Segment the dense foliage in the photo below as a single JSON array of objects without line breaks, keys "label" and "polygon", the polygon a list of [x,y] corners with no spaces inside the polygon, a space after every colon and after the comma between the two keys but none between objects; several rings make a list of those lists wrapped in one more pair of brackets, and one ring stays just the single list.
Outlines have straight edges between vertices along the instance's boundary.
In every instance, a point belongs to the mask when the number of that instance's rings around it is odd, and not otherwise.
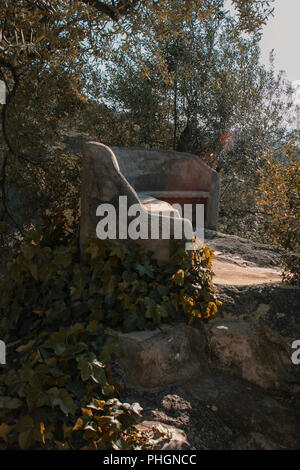
[{"label": "dense foliage", "polygon": [[8,348],[7,365],[3,367],[0,379],[0,403],[1,415],[0,436],[3,448],[83,448],[96,449],[137,447],[144,438],[129,428],[134,416],[140,412],[138,404],[123,404],[118,401],[121,390],[113,378],[109,365],[112,359],[121,353],[117,337],[119,330],[153,328],[164,322],[177,320],[191,322],[197,318],[207,321],[214,317],[219,305],[212,286],[211,260],[214,254],[207,248],[199,246],[199,250],[191,254],[175,243],[171,263],[162,270],[138,245],[117,246],[101,241],[90,241],[86,249],[87,260],[81,264],[76,231],[64,218],[48,220],[44,227],[30,233],[15,258],[9,262],[7,274],[0,282],[0,329]]},{"label": "dense foliage", "polygon": [[[95,97],[94,90],[97,83],[97,58],[103,63],[108,63],[118,51],[126,56],[130,44],[138,42],[142,36],[163,40],[166,35],[175,38],[196,17],[198,21],[204,21],[212,15],[222,17],[227,15],[223,0],[192,0],[188,2],[181,0],[122,0],[118,1],[76,0],[41,0],[37,1],[23,0],[16,2],[5,0],[0,3],[0,79],[5,82],[7,90],[6,105],[2,106],[2,133],[0,141],[0,158],[1,162],[0,185],[1,191],[0,218],[24,231],[24,222],[19,216],[26,206],[26,222],[30,222],[48,208],[57,212],[65,203],[63,186],[75,185],[76,171],[69,172],[70,156],[61,154],[59,142],[59,131],[62,125],[72,126],[75,114],[83,114],[83,109],[91,115],[95,109],[89,102],[90,97]],[[238,15],[232,30],[257,34],[271,11],[271,0],[248,0],[247,5],[241,0],[233,0]],[[107,121],[106,136],[114,129],[122,129],[122,116],[117,116],[115,127],[110,114],[99,118]],[[22,201],[22,208],[16,207],[15,200]],[[69,178],[62,176],[68,174]]]},{"label": "dense foliage", "polygon": [[283,279],[288,282],[300,285],[300,233],[299,229],[300,211],[300,151],[299,140],[297,137],[281,150],[281,160],[266,156],[265,169],[261,171],[260,190],[261,205],[265,213],[262,230],[269,236],[269,241],[273,244],[283,249],[281,258],[283,267]]},{"label": "dense foliage", "polygon": [[263,154],[281,146],[296,123],[297,111],[293,105],[291,86],[282,73],[276,77],[272,65],[268,71],[260,62],[259,36],[247,35],[237,29],[235,18],[216,11],[200,20],[195,12],[192,21],[164,25],[165,36],[160,36],[151,24],[155,23],[153,16],[148,15],[145,31],[127,46],[126,51],[116,48],[109,62],[95,71],[90,95],[101,103],[97,108],[94,104],[90,114],[81,114],[77,124],[83,130],[93,132],[99,140],[111,145],[130,146],[142,146],[191,152],[198,155],[219,172],[222,180],[219,221],[219,231],[262,240],[263,236],[258,230],[257,218],[261,215],[258,200],[258,177],[257,170],[263,166]]}]

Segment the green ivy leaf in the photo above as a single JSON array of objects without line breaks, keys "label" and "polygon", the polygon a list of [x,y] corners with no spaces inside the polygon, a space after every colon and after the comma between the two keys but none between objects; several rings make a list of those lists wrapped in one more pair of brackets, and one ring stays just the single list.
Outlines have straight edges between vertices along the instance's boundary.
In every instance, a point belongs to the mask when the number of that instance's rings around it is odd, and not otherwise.
[{"label": "green ivy leaf", "polygon": [[0,409],[7,409],[14,410],[21,407],[23,404],[23,403],[20,399],[16,398],[12,398],[8,396],[0,396]]}]

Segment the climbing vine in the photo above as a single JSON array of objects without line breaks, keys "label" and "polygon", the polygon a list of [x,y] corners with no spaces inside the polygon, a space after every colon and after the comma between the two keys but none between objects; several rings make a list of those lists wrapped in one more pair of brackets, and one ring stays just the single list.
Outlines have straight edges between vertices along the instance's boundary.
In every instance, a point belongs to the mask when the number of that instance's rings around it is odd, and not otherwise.
[{"label": "climbing vine", "polygon": [[206,321],[214,317],[219,305],[213,289],[211,262],[213,254],[207,247],[201,246],[194,253],[186,252],[181,244],[175,242],[170,263],[163,269],[138,245],[120,246],[97,240],[88,240],[85,260],[81,264],[76,225],[62,217],[46,219],[44,226],[29,233],[15,257],[7,263],[7,273],[0,282],[0,330],[7,347],[7,364],[0,367],[0,448],[26,449],[35,448],[68,449],[120,449],[139,448],[145,439],[133,426],[141,411],[140,405],[120,402],[121,388],[114,378],[110,365],[113,358],[122,354],[118,340],[118,332],[156,327],[162,322],[181,320],[192,322],[196,317]]}]

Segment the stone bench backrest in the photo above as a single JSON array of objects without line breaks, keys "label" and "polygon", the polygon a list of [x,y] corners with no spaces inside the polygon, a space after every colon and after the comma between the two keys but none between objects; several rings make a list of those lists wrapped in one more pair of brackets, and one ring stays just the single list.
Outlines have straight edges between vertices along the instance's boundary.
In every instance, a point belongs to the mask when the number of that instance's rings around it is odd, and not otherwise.
[{"label": "stone bench backrest", "polygon": [[170,191],[202,191],[208,194],[214,186],[218,175],[215,171],[208,166],[197,156],[183,152],[150,150],[142,148],[137,148],[111,147],[117,159],[121,172],[137,192]]}]

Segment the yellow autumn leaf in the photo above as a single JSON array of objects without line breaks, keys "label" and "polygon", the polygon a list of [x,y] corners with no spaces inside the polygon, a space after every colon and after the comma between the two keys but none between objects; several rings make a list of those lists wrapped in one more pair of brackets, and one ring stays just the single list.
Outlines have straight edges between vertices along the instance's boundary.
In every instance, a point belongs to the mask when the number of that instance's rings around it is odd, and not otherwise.
[{"label": "yellow autumn leaf", "polygon": [[10,426],[4,423],[3,422],[0,426],[0,439],[3,439],[6,443],[7,441],[7,435],[14,427],[15,426]]},{"label": "yellow autumn leaf", "polygon": [[81,408],[82,415],[84,416],[91,417],[93,416],[93,412],[89,409],[83,408]]},{"label": "yellow autumn leaf", "polygon": [[34,344],[35,344],[35,340],[30,340],[27,344],[23,345],[22,345],[15,350],[18,352],[24,352],[31,349]]},{"label": "yellow autumn leaf", "polygon": [[40,422],[40,430],[41,440],[44,445],[45,443],[45,428],[44,423]]},{"label": "yellow autumn leaf", "polygon": [[78,418],[75,424],[72,429],[74,431],[75,431],[83,429],[84,425],[83,419],[82,418]]}]

